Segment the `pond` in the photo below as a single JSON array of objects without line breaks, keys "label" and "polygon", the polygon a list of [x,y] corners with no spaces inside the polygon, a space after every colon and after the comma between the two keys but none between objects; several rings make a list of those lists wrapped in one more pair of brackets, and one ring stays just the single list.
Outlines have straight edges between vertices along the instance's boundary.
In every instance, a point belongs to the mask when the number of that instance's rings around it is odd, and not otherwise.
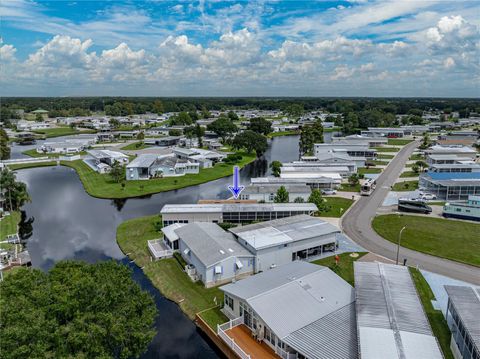
[{"label": "pond", "polygon": [[[32,266],[46,270],[59,260],[71,259],[84,260],[90,262],[113,259],[121,261],[132,268],[134,272],[134,279],[154,296],[159,313],[156,323],[157,334],[142,358],[215,358],[220,355],[200,333],[195,326],[181,311],[177,305],[163,297],[151,284],[140,269],[125,257],[116,243],[116,229],[119,224],[127,219],[159,213],[164,204],[187,203],[196,203],[199,199],[228,198],[230,194],[226,187],[232,182],[231,176],[200,185],[140,198],[124,200],[106,200],[94,198],[87,194],[73,169],[60,166],[28,169],[17,171],[17,178],[27,184],[32,201],[24,206],[27,217],[34,217],[33,233],[27,244],[32,260]],[[298,136],[285,136],[272,139],[268,150],[263,157],[248,165],[240,171],[242,184],[249,184],[249,178],[269,174],[268,164],[273,160],[288,161],[298,160]]]}]

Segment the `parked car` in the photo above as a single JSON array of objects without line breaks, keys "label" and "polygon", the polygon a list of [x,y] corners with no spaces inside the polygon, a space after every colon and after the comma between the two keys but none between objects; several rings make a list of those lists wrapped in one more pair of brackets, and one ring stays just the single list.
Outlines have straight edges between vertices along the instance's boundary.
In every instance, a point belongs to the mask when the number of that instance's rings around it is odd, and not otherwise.
[{"label": "parked car", "polygon": [[321,191],[322,195],[333,195],[337,193],[338,192],[334,189],[322,189]]},{"label": "parked car", "polygon": [[436,200],[437,198],[437,196],[433,194],[429,193],[421,193],[421,198],[424,200]]}]

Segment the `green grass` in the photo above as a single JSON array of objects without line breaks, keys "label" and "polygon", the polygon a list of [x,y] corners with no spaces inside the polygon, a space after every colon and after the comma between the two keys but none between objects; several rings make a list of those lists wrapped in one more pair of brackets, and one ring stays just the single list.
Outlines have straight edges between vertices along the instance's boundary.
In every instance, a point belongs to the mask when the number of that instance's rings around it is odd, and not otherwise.
[{"label": "green grass", "polygon": [[407,171],[402,173],[401,172],[400,178],[419,177],[419,173],[412,171]]},{"label": "green grass", "polygon": [[19,211],[13,211],[10,215],[6,216],[3,217],[0,221],[0,240],[4,240],[8,235],[15,234],[17,233],[17,228],[21,218],[21,215]]},{"label": "green grass", "polygon": [[324,199],[328,207],[328,211],[318,213],[320,217],[329,217],[340,218],[348,209],[353,203],[353,200],[341,197],[335,197],[323,196]]},{"label": "green grass", "polygon": [[215,308],[208,309],[199,313],[198,312],[198,316],[202,318],[209,326],[211,328],[215,331],[216,331],[218,325],[225,323],[229,320],[226,316],[226,315],[221,312],[220,307],[213,307]]},{"label": "green grass", "polygon": [[140,141],[138,142],[131,143],[121,148],[123,150],[139,150],[152,147],[153,146],[147,145],[142,141]]},{"label": "green grass", "polygon": [[[202,282],[193,283],[190,279],[184,272],[177,259],[171,258],[151,262],[147,246],[147,240],[158,238],[161,236],[156,227],[155,223],[161,220],[159,215],[143,217],[130,220],[122,223],[117,229],[117,242],[123,252],[129,256],[135,263],[141,267],[146,275],[165,297],[177,303],[185,314],[193,321],[196,313],[209,309],[216,306],[214,299],[215,297],[218,304],[223,303],[223,293],[217,288],[205,288]],[[214,324],[213,330],[216,330],[216,323],[226,321],[219,313],[214,311],[214,313],[205,313],[202,317],[206,316],[207,323]]]},{"label": "green grass", "polygon": [[330,268],[334,272],[351,285],[354,286],[354,274],[353,263],[360,258],[368,252],[360,252],[356,258],[349,255],[352,253],[345,253],[339,254],[339,261],[338,266],[335,262],[335,256],[325,258],[314,261],[312,263]]},{"label": "green grass", "polygon": [[414,154],[410,156],[409,160],[413,160],[417,161],[421,160],[424,161],[425,159],[425,157],[423,155],[419,154]]},{"label": "green grass", "polygon": [[414,268],[409,268],[415,285],[432,330],[439,343],[445,359],[454,359],[450,347],[451,334],[446,321],[441,311],[434,309],[431,301],[435,299],[430,287],[420,271]]},{"label": "green grass", "polygon": [[348,183],[344,183],[340,185],[339,191],[352,192],[359,192],[361,187],[360,183],[356,184],[357,185],[352,185]]},{"label": "green grass", "polygon": [[297,135],[301,132],[297,131],[281,131],[277,132],[273,132],[268,134],[267,137],[270,138],[282,136],[290,136]]},{"label": "green grass", "polygon": [[411,139],[388,139],[388,145],[391,145],[402,146],[414,141]]},{"label": "green grass", "polygon": [[374,147],[373,149],[377,150],[379,152],[398,152],[399,150],[399,148],[391,147]]},{"label": "green grass", "polygon": [[82,130],[82,131],[75,129],[70,128],[72,127],[59,127],[57,128],[53,128],[38,130],[32,131],[32,132],[43,135],[47,138],[50,138],[63,136],[79,134],[87,134],[96,133],[96,131],[94,130]]},{"label": "green grass", "polygon": [[389,161],[385,161],[376,160],[372,161],[369,161],[369,163],[373,163],[375,165],[386,165],[384,166],[388,165]]},{"label": "green grass", "polygon": [[433,202],[428,202],[428,206],[429,205],[443,206],[447,203],[444,201],[437,201]]},{"label": "green grass", "polygon": [[24,169],[42,167],[53,166],[57,165],[55,161],[49,161],[47,162],[36,162],[32,163],[14,164],[9,164],[7,165],[9,169],[13,170],[17,170]]},{"label": "green grass", "polygon": [[480,235],[480,224],[452,220],[437,218],[431,218],[422,216],[392,215],[383,215],[375,217],[372,223],[373,227],[378,234],[384,238],[394,243],[397,243],[399,230],[404,226],[407,226],[402,235],[401,244],[404,247],[432,255],[476,266],[480,266]]},{"label": "green grass", "polygon": [[361,167],[363,168],[358,168],[358,174],[378,174],[382,172],[382,169],[380,168],[367,168]]},{"label": "green grass", "polygon": [[377,159],[393,159],[394,157],[394,155],[384,154],[378,154],[377,157]]},{"label": "green grass", "polygon": [[417,189],[418,189],[418,181],[402,181],[404,182],[399,182],[394,184],[392,190],[395,191],[413,191]]}]

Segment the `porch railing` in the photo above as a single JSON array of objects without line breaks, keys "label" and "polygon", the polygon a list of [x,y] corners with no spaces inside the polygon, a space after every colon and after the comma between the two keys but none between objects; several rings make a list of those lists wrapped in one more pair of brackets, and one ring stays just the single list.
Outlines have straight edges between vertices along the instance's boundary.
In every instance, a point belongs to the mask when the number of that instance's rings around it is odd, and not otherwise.
[{"label": "porch railing", "polygon": [[222,340],[242,359],[251,359],[251,356],[248,354],[236,343],[234,339],[229,336],[226,331],[231,329],[242,324],[243,324],[243,317],[239,317],[217,326],[217,333]]},{"label": "porch railing", "polygon": [[275,351],[277,355],[278,355],[283,359],[296,359],[297,357],[297,355],[293,353],[290,353],[284,350],[278,346],[276,346]]},{"label": "porch railing", "polygon": [[170,249],[161,250],[157,250],[155,247],[156,244],[160,242],[161,244],[161,240],[149,240],[148,242],[147,240],[148,247],[150,251],[155,258],[156,259],[160,258],[164,258],[173,256],[174,250]]}]

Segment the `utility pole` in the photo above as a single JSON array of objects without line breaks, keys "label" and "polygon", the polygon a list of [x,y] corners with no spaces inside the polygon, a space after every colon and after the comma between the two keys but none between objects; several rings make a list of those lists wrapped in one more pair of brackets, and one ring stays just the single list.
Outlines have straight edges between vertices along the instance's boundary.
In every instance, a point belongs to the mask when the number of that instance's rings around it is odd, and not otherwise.
[{"label": "utility pole", "polygon": [[396,261],[396,265],[398,265],[399,257],[399,253],[401,241],[401,237],[402,233],[406,228],[406,226],[404,226],[400,231],[399,233],[397,246]]}]

